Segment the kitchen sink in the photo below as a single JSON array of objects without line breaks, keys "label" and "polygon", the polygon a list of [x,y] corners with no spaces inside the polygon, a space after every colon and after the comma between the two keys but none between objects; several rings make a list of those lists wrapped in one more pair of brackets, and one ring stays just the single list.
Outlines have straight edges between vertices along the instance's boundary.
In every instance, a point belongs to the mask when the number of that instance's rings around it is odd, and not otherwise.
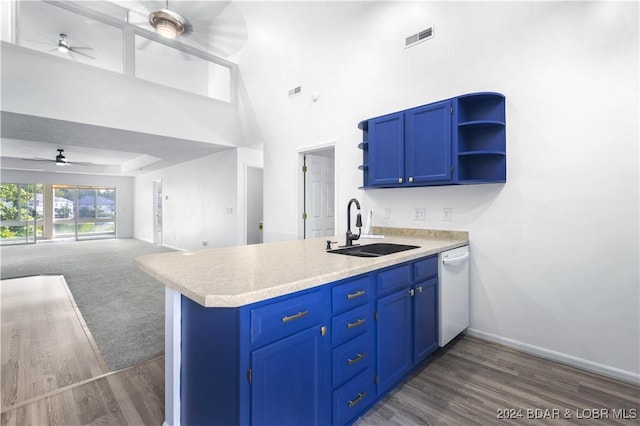
[{"label": "kitchen sink", "polygon": [[377,257],[413,249],[418,248],[420,246],[388,243],[371,243],[373,244],[351,246],[327,251],[328,253],[332,253],[346,255],[361,257]]}]

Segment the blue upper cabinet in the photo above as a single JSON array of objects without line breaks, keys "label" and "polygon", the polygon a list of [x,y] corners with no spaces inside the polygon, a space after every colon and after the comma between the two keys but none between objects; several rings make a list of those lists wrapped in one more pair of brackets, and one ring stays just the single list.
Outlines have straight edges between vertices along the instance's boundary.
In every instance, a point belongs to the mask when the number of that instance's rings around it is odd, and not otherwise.
[{"label": "blue upper cabinet", "polygon": [[423,184],[431,182],[449,182],[452,176],[451,159],[452,148],[451,143],[451,101],[444,101],[409,110],[405,113],[406,125],[406,141],[405,152],[406,178],[408,184]]},{"label": "blue upper cabinet", "polygon": [[404,141],[405,137],[404,114],[400,112],[370,120],[369,125],[369,138],[376,143],[369,144],[369,166],[371,182],[371,186],[385,186],[399,184],[403,184],[404,168]]},{"label": "blue upper cabinet", "polygon": [[502,94],[485,92],[468,94],[445,100],[363,121],[358,125],[363,131],[363,141],[359,146],[363,151],[363,188],[380,188],[506,182],[506,141],[505,98]]}]

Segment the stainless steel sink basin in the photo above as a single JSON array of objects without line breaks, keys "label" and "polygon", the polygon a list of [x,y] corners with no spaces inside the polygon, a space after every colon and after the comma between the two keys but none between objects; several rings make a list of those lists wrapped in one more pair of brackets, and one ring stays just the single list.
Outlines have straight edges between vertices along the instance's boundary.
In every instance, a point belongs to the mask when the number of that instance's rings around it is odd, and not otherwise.
[{"label": "stainless steel sink basin", "polygon": [[332,250],[329,250],[328,253],[332,253],[346,255],[361,257],[378,257],[390,254],[418,248],[419,246],[388,243],[371,243],[373,244],[351,246]]}]

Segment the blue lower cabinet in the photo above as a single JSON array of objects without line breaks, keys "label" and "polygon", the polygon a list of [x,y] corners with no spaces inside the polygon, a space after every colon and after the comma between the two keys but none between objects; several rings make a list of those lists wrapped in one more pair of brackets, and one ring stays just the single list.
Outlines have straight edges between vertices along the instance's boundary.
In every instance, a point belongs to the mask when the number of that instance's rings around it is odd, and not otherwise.
[{"label": "blue lower cabinet", "polygon": [[408,287],[378,300],[377,307],[378,316],[377,329],[377,355],[378,389],[379,393],[385,392],[397,383],[413,366],[412,301]]},{"label": "blue lower cabinet", "polygon": [[433,352],[438,348],[438,303],[437,286],[438,280],[436,276],[427,281],[419,283],[414,286],[414,364],[419,363],[426,359]]},{"label": "blue lower cabinet", "polygon": [[[377,282],[378,290],[387,290],[397,284],[395,292],[381,298],[380,292],[376,303],[377,315],[376,331],[377,335],[376,355],[378,380],[378,395],[383,394],[391,389],[418,364],[428,358],[438,347],[438,274],[437,255],[415,261],[410,265],[392,267],[377,274]],[[407,281],[407,269],[409,269],[411,278]]]},{"label": "blue lower cabinet", "polygon": [[350,424],[386,394],[437,348],[438,292],[437,262],[430,256],[303,291],[236,308],[206,308],[182,296],[181,387],[181,423],[185,425],[294,425],[317,426]]},{"label": "blue lower cabinet", "polygon": [[251,412],[252,424],[270,426],[327,425],[325,415],[330,411],[326,395],[329,390],[326,384],[327,360],[323,356],[322,346],[324,337],[320,334],[320,324],[252,352],[251,356],[252,372],[251,397]]},{"label": "blue lower cabinet", "polygon": [[349,423],[362,413],[362,411],[375,401],[376,397],[375,385],[370,370],[366,370],[355,378],[333,392],[333,425],[343,425]]},{"label": "blue lower cabinet", "polygon": [[358,374],[372,366],[374,358],[373,341],[373,337],[371,333],[366,333],[332,350],[332,384],[338,387]]}]

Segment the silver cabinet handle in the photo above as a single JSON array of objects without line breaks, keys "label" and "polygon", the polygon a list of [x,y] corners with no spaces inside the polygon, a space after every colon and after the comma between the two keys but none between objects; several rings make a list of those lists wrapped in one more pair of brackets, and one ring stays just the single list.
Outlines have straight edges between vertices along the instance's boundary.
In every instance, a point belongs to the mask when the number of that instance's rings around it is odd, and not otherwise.
[{"label": "silver cabinet handle", "polygon": [[347,328],[350,329],[361,325],[365,323],[365,319],[363,318],[362,318],[352,323],[347,323]]},{"label": "silver cabinet handle", "polygon": [[403,178],[401,177],[399,178],[398,179],[398,183],[402,183],[403,182]]},{"label": "silver cabinet handle", "polygon": [[290,316],[286,316],[282,317],[281,321],[282,323],[286,323],[303,317],[307,315],[308,313],[308,311],[302,311]]},{"label": "silver cabinet handle", "polygon": [[364,392],[359,393],[357,397],[353,400],[348,401],[348,408],[351,408],[362,400],[366,394],[366,392],[362,391]]},{"label": "silver cabinet handle", "polygon": [[411,184],[413,181],[413,177],[409,177],[408,180]]},{"label": "silver cabinet handle", "polygon": [[347,361],[347,365],[352,365],[362,360],[365,356],[365,354],[364,353],[360,353],[356,355],[356,357],[352,359],[350,357]]},{"label": "silver cabinet handle", "polygon": [[351,293],[347,295],[347,299],[353,299],[361,296],[365,294],[367,292],[364,290],[360,290],[353,293]]}]

